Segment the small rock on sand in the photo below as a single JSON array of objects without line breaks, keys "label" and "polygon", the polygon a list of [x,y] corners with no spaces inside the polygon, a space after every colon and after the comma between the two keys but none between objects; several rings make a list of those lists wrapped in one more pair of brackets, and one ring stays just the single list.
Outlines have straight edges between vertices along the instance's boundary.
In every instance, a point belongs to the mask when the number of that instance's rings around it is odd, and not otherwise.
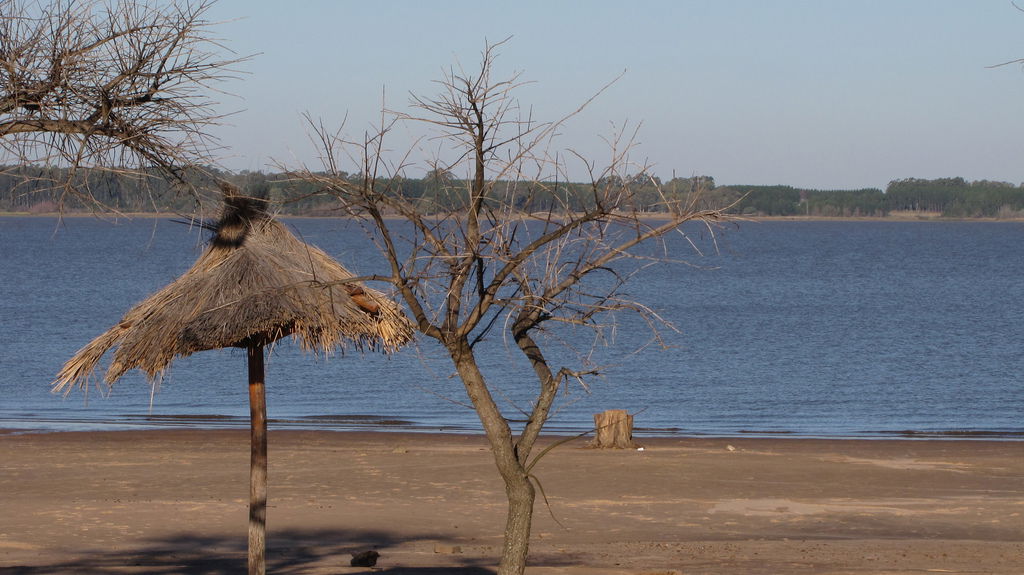
[{"label": "small rock on sand", "polygon": [[372,567],[376,565],[377,560],[380,556],[379,552],[372,550],[368,550],[364,551],[356,552],[351,553],[352,557],[350,565],[354,567]]}]

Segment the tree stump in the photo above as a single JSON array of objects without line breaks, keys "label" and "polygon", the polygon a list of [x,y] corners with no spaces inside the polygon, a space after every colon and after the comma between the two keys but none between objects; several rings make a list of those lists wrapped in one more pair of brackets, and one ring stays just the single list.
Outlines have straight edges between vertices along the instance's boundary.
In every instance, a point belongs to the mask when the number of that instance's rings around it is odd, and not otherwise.
[{"label": "tree stump", "polygon": [[632,440],[633,418],[626,410],[607,410],[594,415],[596,434],[591,446],[598,448],[636,448],[636,443]]}]

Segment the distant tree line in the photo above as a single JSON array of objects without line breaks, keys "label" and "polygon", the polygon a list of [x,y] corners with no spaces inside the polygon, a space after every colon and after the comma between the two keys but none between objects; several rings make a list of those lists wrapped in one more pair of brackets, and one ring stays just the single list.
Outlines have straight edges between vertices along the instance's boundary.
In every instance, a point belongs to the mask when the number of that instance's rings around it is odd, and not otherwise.
[{"label": "distant tree line", "polygon": [[[894,212],[925,212],[951,218],[1024,218],[1024,187],[1005,182],[983,180],[970,182],[962,178],[922,179],[911,178],[891,181],[884,192],[880,189],[834,190],[803,189],[784,185],[767,186],[747,185],[716,186],[712,176],[698,176],[661,181],[657,176],[639,176],[629,180],[600,181],[630,188],[636,209],[654,214],[667,212],[673,203],[683,201],[696,189],[704,190],[703,202],[709,205],[731,205],[729,212],[751,216],[887,217]],[[150,177],[106,171],[79,170],[79,185],[88,186],[91,196],[108,208],[124,212],[154,212],[189,213],[195,210],[195,197],[177,193],[156,172]],[[267,198],[281,214],[316,216],[341,215],[335,198],[305,181],[299,181],[281,173],[244,172],[232,174],[209,168],[192,176],[198,186],[213,178],[230,181],[254,196]],[[28,213],[76,212],[94,210],[95,205],[60,204],[62,194],[47,183],[60,180],[59,168],[0,166],[0,211]],[[577,212],[593,207],[593,183],[569,182],[528,183],[506,182],[495,188],[524,212]],[[465,200],[466,182],[443,170],[433,170],[421,178],[396,178],[386,181],[384,188],[416,203],[424,214],[456,208]],[[346,176],[358,182],[363,175],[352,174]]]},{"label": "distant tree line", "polygon": [[872,188],[853,190],[824,190],[802,189],[789,186],[779,185],[775,186],[729,186],[716,189],[712,194],[721,194],[736,204],[733,210],[744,215],[773,216],[859,217],[881,217],[887,215],[888,211],[885,194],[877,188]]},{"label": "distant tree line", "polygon": [[885,191],[875,188],[851,190],[820,190],[796,188],[789,186],[727,186],[714,189],[710,194],[730,200],[734,205],[733,212],[754,216],[868,217],[884,217],[896,212],[928,213],[950,218],[1024,218],[1024,188],[1010,183],[984,180],[971,182],[958,178],[924,179],[909,178],[890,182]]},{"label": "distant tree line", "polygon": [[[197,196],[182,192],[159,170],[122,171],[106,169],[67,169],[30,166],[0,166],[0,212],[36,213],[109,211],[142,213],[149,212],[192,212],[196,209]],[[198,189],[213,189],[216,171],[194,170],[182,173],[182,178]],[[80,192],[72,195],[66,193],[67,185],[76,189]]]},{"label": "distant tree line", "polygon": [[892,210],[907,210],[940,212],[944,217],[1024,217],[1024,188],[1005,182],[983,180],[968,182],[959,177],[932,180],[914,179],[897,180],[889,184],[886,195]]}]

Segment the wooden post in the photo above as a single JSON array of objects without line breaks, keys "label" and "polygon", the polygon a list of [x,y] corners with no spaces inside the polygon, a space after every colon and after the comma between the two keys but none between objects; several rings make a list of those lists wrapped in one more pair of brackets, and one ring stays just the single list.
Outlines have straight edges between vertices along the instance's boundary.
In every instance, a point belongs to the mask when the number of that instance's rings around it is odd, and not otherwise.
[{"label": "wooden post", "polygon": [[247,348],[248,364],[250,411],[251,435],[250,484],[248,554],[248,575],[265,575],[265,547],[267,484],[267,432],[265,388],[264,381],[265,375],[263,349],[263,345],[252,345]]},{"label": "wooden post", "polygon": [[591,445],[598,448],[634,448],[637,444],[632,440],[633,418],[626,410],[608,410],[594,415],[596,432],[595,437]]}]

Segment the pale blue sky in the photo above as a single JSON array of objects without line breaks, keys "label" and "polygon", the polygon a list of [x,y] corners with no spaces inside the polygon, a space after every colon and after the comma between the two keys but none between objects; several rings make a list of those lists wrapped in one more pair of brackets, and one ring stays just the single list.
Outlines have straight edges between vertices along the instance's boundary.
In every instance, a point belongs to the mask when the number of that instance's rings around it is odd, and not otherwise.
[{"label": "pale blue sky", "polygon": [[[1024,70],[1020,65],[986,68],[1024,55],[1024,15],[1007,0],[724,0],[608,1],[530,0],[513,2],[459,1],[302,1],[219,0],[209,17],[229,21],[216,27],[217,35],[240,54],[261,53],[243,67],[249,74],[223,87],[239,97],[223,97],[224,110],[243,110],[215,131],[231,151],[224,164],[233,169],[266,169],[271,162],[315,161],[301,116],[304,111],[337,125],[347,114],[349,131],[360,132],[378,116],[383,91],[391,108],[406,109],[409,91],[432,96],[441,70],[455,62],[474,65],[485,42],[513,36],[500,52],[499,72],[524,71],[524,78],[537,82],[521,90],[518,98],[542,119],[553,119],[571,110],[625,69],[625,76],[568,125],[559,142],[600,159],[607,155],[600,137],[622,122],[643,122],[637,156],[648,158],[658,176],[706,174],[721,184],[783,184],[815,188],[884,187],[892,179],[953,177],[1024,182]],[[395,138],[394,148],[411,144]]]}]

